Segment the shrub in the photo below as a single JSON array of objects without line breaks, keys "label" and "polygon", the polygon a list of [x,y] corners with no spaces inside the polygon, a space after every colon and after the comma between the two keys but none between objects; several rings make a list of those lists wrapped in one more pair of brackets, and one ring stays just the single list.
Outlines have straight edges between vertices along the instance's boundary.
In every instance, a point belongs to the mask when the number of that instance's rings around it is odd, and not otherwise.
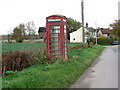
[{"label": "shrub", "polygon": [[96,44],[96,38],[92,38],[92,44]]},{"label": "shrub", "polygon": [[17,72],[18,71],[13,72],[15,71],[7,71],[6,70],[5,75],[11,75]]},{"label": "shrub", "polygon": [[23,39],[16,39],[16,42],[21,43],[23,42]]},{"label": "shrub", "polygon": [[55,62],[58,64],[64,64],[65,62],[65,60],[63,58],[59,57],[57,58],[56,58]]},{"label": "shrub", "polygon": [[87,49],[88,47],[88,43],[86,43],[83,45],[84,46],[82,47]]},{"label": "shrub", "polygon": [[104,45],[108,45],[112,43],[114,41],[110,38],[98,38],[98,44],[102,45],[106,44]]},{"label": "shrub", "polygon": [[93,42],[90,42],[89,45],[90,48],[94,47],[93,46]]},{"label": "shrub", "polygon": [[96,40],[93,38],[88,38],[87,41],[88,46],[87,44],[88,48],[87,46],[88,49],[90,47],[91,49],[94,43],[95,45]]},{"label": "shrub", "polygon": [[2,54],[2,72],[4,75],[6,71],[15,71],[15,70],[19,71],[25,68],[30,67],[28,56],[29,56],[27,53],[23,52],[17,50],[17,52],[16,50],[14,54],[12,51],[6,52]]},{"label": "shrub", "polygon": [[2,54],[2,74],[4,75],[6,71],[17,71],[15,70],[19,71],[26,68],[30,67],[31,65],[40,64],[47,64],[51,62],[50,59],[49,61],[46,53],[46,49],[44,48],[40,48],[40,51],[37,47],[36,49],[29,49],[29,51],[25,51],[24,49],[20,50],[18,50],[13,53],[13,51],[5,52]]},{"label": "shrub", "polygon": [[[102,37],[97,38],[97,43],[101,45],[108,45],[112,44],[112,43],[115,39],[112,38],[112,36],[105,38],[103,37],[105,36],[100,36]],[[95,44],[96,42],[96,38],[93,38],[92,40],[92,44]]]},{"label": "shrub", "polygon": [[68,47],[68,51],[70,51],[74,49],[78,49],[83,47],[82,43],[81,43],[77,45],[73,45],[72,47],[72,45]]},{"label": "shrub", "polygon": [[104,39],[107,38],[103,35],[102,35],[98,38],[100,39]]},{"label": "shrub", "polygon": [[[88,43],[83,44],[81,43],[78,45],[70,46],[68,47],[68,51],[70,51],[74,49],[85,48],[89,48],[89,46]],[[91,46],[90,47],[92,47],[92,42],[90,42]]]}]

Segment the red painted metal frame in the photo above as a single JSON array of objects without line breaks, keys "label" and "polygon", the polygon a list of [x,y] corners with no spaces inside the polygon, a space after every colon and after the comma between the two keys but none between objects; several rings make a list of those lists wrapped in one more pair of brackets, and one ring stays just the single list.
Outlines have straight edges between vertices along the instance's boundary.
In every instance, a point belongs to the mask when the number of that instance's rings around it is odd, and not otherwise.
[{"label": "red painted metal frame", "polygon": [[[47,50],[47,54],[50,59],[50,55],[49,42],[49,25],[59,25],[60,27],[60,44],[61,56],[64,60],[65,58],[65,43],[64,30],[64,25],[66,25],[66,37],[67,37],[67,18],[65,16],[59,15],[53,15],[46,18],[46,41],[47,45],[46,43]],[[60,21],[56,21],[48,22],[48,19],[60,19]],[[63,21],[63,19],[66,20],[66,22]],[[67,54],[68,52],[68,47],[67,49]],[[67,38],[65,39],[67,40]]]}]

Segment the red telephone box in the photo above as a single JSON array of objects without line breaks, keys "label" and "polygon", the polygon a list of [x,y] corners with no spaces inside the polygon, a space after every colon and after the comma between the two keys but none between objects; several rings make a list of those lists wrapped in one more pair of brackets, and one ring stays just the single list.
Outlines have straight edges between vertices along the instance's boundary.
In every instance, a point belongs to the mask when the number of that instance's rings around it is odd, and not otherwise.
[{"label": "red telephone box", "polygon": [[48,16],[46,19],[46,34],[47,50],[47,54],[51,61],[52,60],[53,60],[57,57],[62,57],[62,58],[67,60],[68,59],[68,55],[67,40],[67,18],[65,16],[61,15],[50,15],[52,16]]}]

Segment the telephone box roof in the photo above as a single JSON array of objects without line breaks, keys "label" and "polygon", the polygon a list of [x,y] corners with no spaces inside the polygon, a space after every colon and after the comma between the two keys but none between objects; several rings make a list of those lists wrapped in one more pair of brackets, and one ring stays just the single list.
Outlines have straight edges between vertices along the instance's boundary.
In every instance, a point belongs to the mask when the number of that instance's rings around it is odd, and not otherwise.
[{"label": "telephone box roof", "polygon": [[59,17],[67,19],[64,15],[56,14],[54,15],[49,16],[45,19],[52,17]]}]

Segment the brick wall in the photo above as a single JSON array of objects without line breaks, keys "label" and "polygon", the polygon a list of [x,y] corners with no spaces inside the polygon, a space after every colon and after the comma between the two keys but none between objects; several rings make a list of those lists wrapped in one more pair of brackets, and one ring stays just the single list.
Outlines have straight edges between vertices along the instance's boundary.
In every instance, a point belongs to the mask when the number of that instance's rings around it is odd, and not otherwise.
[{"label": "brick wall", "polygon": [[46,35],[46,32],[40,32],[39,35],[39,39],[44,39]]}]

